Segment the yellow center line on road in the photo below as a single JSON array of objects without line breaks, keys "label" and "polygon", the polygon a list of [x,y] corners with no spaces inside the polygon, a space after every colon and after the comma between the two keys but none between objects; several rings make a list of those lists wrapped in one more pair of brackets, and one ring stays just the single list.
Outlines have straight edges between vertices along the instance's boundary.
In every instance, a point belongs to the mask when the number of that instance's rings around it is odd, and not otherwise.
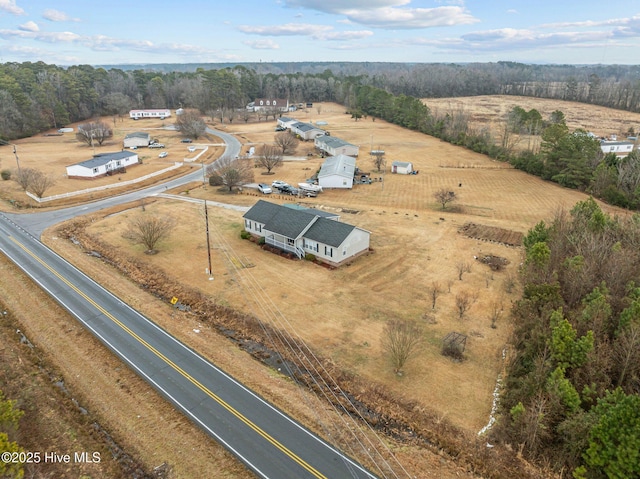
[{"label": "yellow center line on road", "polygon": [[214,393],[150,344],[127,326],[98,304],[42,259],[13,237],[9,238],[24,251],[67,285],[94,307],[113,322],[119,326],[132,337],[181,375],[219,404],[225,409],[286,455],[312,474],[319,479],[328,479],[322,473],[317,470],[247,418],[225,401]]}]

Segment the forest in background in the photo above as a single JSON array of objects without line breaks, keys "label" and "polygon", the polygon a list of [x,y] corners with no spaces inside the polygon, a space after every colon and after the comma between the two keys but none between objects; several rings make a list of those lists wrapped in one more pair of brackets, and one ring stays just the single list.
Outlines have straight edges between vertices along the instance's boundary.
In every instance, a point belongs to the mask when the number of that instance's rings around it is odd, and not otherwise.
[{"label": "forest in background", "polygon": [[[602,154],[599,141],[584,130],[570,131],[560,110],[545,119],[537,111],[513,107],[499,131],[473,130],[464,111],[432,112],[420,98],[505,94],[557,98],[640,112],[640,79],[637,66],[546,66],[509,63],[455,65],[451,64],[416,65],[362,64],[315,65],[323,71],[277,71],[292,68],[290,63],[270,70],[263,64],[257,70],[243,65],[214,69],[199,66],[193,71],[160,71],[145,69],[100,68],[84,65],[64,68],[39,62],[0,64],[0,144],[98,116],[124,116],[133,108],[188,108],[226,123],[267,120],[269,111],[253,118],[244,105],[256,98],[288,98],[290,103],[332,101],[342,104],[355,121],[379,118],[488,155],[563,186],[583,190],[616,205],[634,209],[640,208],[640,163],[635,152],[625,158]],[[514,310],[515,325],[514,348],[494,439],[516,445],[527,457],[579,478],[640,477],[640,259],[640,216],[625,220],[606,216],[591,199],[531,230],[525,240],[526,258],[523,269],[524,293]],[[524,134],[541,136],[540,148],[515,150],[512,137]]]}]

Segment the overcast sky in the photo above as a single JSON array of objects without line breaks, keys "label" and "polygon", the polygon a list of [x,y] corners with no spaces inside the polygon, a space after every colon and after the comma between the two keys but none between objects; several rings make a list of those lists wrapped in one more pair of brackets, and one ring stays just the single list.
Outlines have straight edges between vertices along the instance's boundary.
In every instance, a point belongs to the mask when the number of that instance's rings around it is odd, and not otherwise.
[{"label": "overcast sky", "polygon": [[93,2],[74,0],[0,0],[0,62],[42,61],[59,65],[88,64],[227,62],[365,61],[402,62],[471,62],[514,61],[527,63],[610,64],[640,64],[640,3],[636,0],[583,1],[571,0],[187,0],[112,0]]}]

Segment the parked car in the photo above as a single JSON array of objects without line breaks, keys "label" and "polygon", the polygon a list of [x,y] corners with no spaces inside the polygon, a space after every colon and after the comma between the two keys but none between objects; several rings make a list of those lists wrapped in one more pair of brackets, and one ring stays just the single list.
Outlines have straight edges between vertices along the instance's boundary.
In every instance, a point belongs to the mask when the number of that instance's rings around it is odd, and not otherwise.
[{"label": "parked car", "polygon": [[149,148],[165,148],[165,145],[161,143],[153,143],[149,145]]},{"label": "parked car", "polygon": [[183,143],[192,143],[193,140],[189,138],[185,138],[180,141]]},{"label": "parked car", "polygon": [[168,156],[168,152],[164,151],[165,152],[161,152],[158,156],[160,157],[158,158],[164,158]]},{"label": "parked car", "polygon": [[287,129],[281,126],[277,126],[275,129],[275,131],[279,132],[284,131]]},{"label": "parked car", "polygon": [[274,180],[271,186],[275,188],[280,188],[284,186],[289,186],[286,182],[279,180]]},{"label": "parked car", "polygon": [[188,151],[191,152],[193,152],[197,149],[193,146],[189,146],[191,147],[188,147]]},{"label": "parked car", "polygon": [[258,184],[258,189],[261,193],[266,194],[270,194],[272,193],[272,189],[266,184],[261,184]]}]

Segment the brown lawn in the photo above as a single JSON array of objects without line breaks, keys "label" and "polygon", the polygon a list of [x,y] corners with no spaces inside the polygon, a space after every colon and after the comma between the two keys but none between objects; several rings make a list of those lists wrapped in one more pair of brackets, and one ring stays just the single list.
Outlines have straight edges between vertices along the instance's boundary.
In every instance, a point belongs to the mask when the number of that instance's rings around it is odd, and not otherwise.
[{"label": "brown lawn", "polygon": [[[262,319],[290,329],[339,366],[392,389],[400,398],[412,399],[473,435],[488,422],[495,382],[503,367],[502,354],[510,336],[509,308],[520,292],[506,292],[505,283],[516,276],[522,253],[519,248],[470,238],[458,231],[467,223],[522,233],[542,219],[549,219],[558,208],[569,208],[586,195],[558,187],[477,154],[378,120],[353,121],[338,104],[323,104],[316,108],[291,114],[304,121],[325,121],[332,135],[361,146],[358,167],[369,172],[373,166],[367,155],[369,148],[386,150],[387,165],[394,160],[411,161],[420,174],[408,176],[371,172],[385,180],[343,191],[327,191],[315,198],[305,199],[303,204],[341,213],[341,220],[371,231],[372,253],[354,261],[351,265],[332,271],[304,261],[292,261],[261,250],[253,243],[239,239],[243,223],[241,211],[209,207],[214,282],[206,280],[207,254],[202,207],[189,202],[159,198],[146,205],[146,213],[175,217],[178,226],[156,255],[150,256],[121,236],[130,217],[143,213],[138,206],[92,223],[89,230],[118,249],[165,271],[178,281],[197,287],[219,302],[257,315]],[[207,356],[233,369],[232,373],[295,414],[299,401],[291,400],[280,381],[250,372],[255,368],[251,360],[244,366],[243,355],[224,353],[225,344],[213,339],[217,335],[192,317],[179,322],[143,293],[124,288],[117,274],[49,234],[44,239],[124,297],[129,303],[144,310],[154,306],[147,314]],[[381,333],[387,320],[394,318],[418,319],[425,328],[426,348],[406,365],[403,377],[395,376],[380,345]],[[256,168],[256,183],[281,179],[295,185],[315,172],[323,161],[316,156],[307,157],[313,146],[307,143],[273,175],[265,175]],[[249,206],[260,198],[278,202],[296,201],[291,197],[258,195],[257,190],[246,189],[242,194],[227,195],[212,187],[190,186],[179,192],[184,198],[205,198],[213,201]],[[237,136],[244,144],[244,150],[273,141],[275,121],[215,126]],[[440,355],[441,339],[452,330],[468,336],[465,361],[454,362]],[[468,292],[478,297],[465,319],[458,319],[454,310],[455,295]],[[439,188],[454,190],[459,200],[443,212],[432,196]],[[494,272],[473,256],[497,255],[510,261],[504,271]],[[157,136],[172,152],[186,150],[174,132],[161,131]],[[434,281],[444,289],[433,311],[427,290]],[[491,328],[490,308],[497,301],[505,307],[495,329]],[[472,271],[458,281],[456,267],[461,262],[471,263]],[[19,152],[32,150],[28,139],[19,144]],[[134,432],[125,424],[120,431],[126,438]],[[142,449],[147,464],[155,452]],[[85,155],[88,148],[69,144]],[[456,474],[434,469],[442,477]],[[33,142],[54,140],[58,137],[37,138]],[[408,449],[399,455],[418,457]],[[58,167],[75,161],[58,160]],[[109,405],[99,402],[107,416]],[[3,168],[7,158],[3,150]]]}]

